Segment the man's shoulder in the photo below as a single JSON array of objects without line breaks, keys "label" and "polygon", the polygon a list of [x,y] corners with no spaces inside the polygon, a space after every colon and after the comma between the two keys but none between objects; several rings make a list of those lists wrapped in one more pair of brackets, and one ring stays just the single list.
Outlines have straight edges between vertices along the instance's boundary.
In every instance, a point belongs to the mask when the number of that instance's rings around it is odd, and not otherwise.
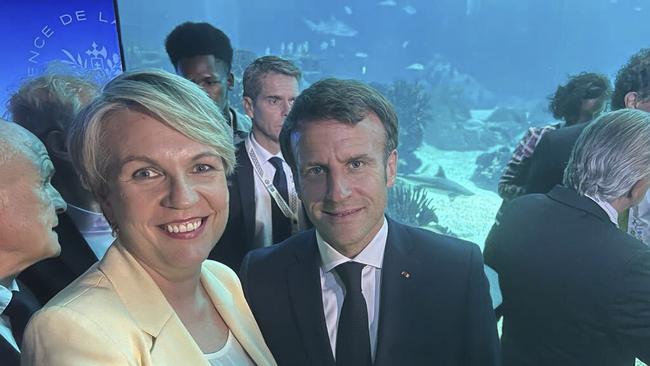
[{"label": "man's shoulder", "polygon": [[296,234],[277,244],[270,246],[253,250],[248,255],[252,261],[261,262],[271,261],[275,263],[279,260],[287,260],[294,257],[296,255],[307,252],[312,248],[308,244],[315,241],[315,229],[310,229]]},{"label": "man's shoulder", "polygon": [[480,250],[477,244],[461,239],[433,232],[432,231],[403,224],[391,220],[389,228],[389,237],[391,229],[395,230],[399,240],[404,243],[411,246],[416,255],[421,256],[443,258],[447,259],[456,258],[466,258],[468,254],[475,250]]}]

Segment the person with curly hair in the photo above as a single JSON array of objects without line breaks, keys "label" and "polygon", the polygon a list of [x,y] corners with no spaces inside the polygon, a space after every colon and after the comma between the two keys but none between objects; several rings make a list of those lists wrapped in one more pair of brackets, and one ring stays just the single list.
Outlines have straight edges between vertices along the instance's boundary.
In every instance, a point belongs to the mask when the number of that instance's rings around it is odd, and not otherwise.
[{"label": "person with curly hair", "polygon": [[571,126],[590,121],[603,111],[607,99],[611,93],[611,84],[606,76],[596,73],[583,72],[576,75],[570,76],[568,82],[564,85],[559,85],[555,93],[549,97],[549,109],[555,118],[564,122],[562,122],[541,127],[530,127],[515,149],[511,158],[505,169],[498,186],[499,194],[506,202],[525,193],[524,185],[530,166],[530,158],[544,133],[555,130],[563,126]]},{"label": "person with curly hair", "polygon": [[220,108],[226,120],[233,130],[235,144],[242,141],[251,128],[252,122],[247,116],[229,107],[228,94],[233,87],[235,78],[231,71],[233,58],[233,49],[229,38],[224,32],[208,23],[200,23],[186,22],[176,27],[167,37],[165,43],[165,48],[177,74],[199,85]]}]

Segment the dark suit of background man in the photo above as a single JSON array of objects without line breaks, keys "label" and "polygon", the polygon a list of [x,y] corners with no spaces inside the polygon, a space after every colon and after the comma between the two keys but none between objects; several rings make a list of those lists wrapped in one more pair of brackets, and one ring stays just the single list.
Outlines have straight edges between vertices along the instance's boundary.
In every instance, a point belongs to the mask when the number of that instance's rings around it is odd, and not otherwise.
[{"label": "dark suit of background man", "polygon": [[101,259],[113,240],[110,226],[104,217],[98,204],[91,193],[82,186],[80,179],[73,167],[66,145],[66,135],[68,127],[79,112],[97,94],[97,86],[81,78],[63,74],[47,74],[25,82],[10,99],[8,108],[14,121],[36,135],[44,144],[50,156],[56,172],[51,182],[68,204],[68,210],[59,216],[59,223],[56,229],[62,247],[60,256],[41,261],[22,272],[19,279],[30,288],[42,304],[46,302],[89,268],[92,264]]},{"label": "dark suit of background man", "polygon": [[19,273],[32,264],[42,259],[58,255],[61,249],[57,240],[57,236],[53,229],[57,224],[57,213],[65,211],[66,205],[61,196],[50,183],[54,170],[53,166],[42,143],[28,131],[15,124],[0,119],[0,200],[0,363],[4,366],[18,366],[20,362],[20,348],[23,332],[29,318],[41,306],[29,291],[16,280]]},{"label": "dark suit of background man", "polygon": [[307,221],[293,183],[293,175],[280,150],[279,139],[280,130],[299,92],[300,70],[290,61],[274,56],[264,56],[256,60],[247,67],[244,73],[244,90],[243,103],[246,113],[253,122],[252,131],[243,141],[236,145],[237,169],[229,179],[229,218],[224,234],[213,250],[210,257],[228,265],[237,271],[245,254],[252,249],[265,247],[283,240],[305,227]]},{"label": "dark suit of background man", "polygon": [[495,321],[479,248],[474,244],[403,225],[385,217],[387,191],[396,180],[398,121],[393,108],[387,100],[372,88],[353,80],[325,79],[312,85],[298,97],[282,131],[280,140],[283,154],[296,174],[299,194],[315,229],[298,234],[277,245],[251,252],[242,263],[241,275],[244,292],[270,349],[280,365],[392,366],[397,365],[497,365],[499,352]]},{"label": "dark suit of background man", "polygon": [[578,140],[571,156],[564,179],[565,186],[557,186],[547,194],[535,194],[523,196],[510,202],[488,237],[484,253],[486,263],[498,272],[503,299],[501,309],[503,317],[502,349],[504,366],[551,365],[633,366],[636,358],[650,363],[650,248],[617,228],[618,215],[644,197],[650,182],[650,114],[636,110],[623,109],[602,116],[588,126]]},{"label": "dark suit of background man", "polygon": [[165,45],[166,51],[177,74],[199,85],[221,109],[225,118],[233,130],[234,142],[239,143],[251,129],[251,122],[249,118],[229,106],[228,93],[234,86],[235,78],[232,72],[233,50],[230,40],[226,34],[219,29],[207,23],[200,23],[186,22],[176,27],[166,38]]}]

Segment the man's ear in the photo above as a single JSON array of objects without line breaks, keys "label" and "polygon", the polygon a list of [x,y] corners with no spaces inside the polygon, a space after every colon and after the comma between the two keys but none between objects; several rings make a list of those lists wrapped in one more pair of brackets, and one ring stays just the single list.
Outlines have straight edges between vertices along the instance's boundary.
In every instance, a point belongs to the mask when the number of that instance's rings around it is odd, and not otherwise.
[{"label": "man's ear", "polygon": [[249,118],[254,119],[254,109],[253,102],[252,98],[248,97],[249,96],[244,96],[242,101],[243,103],[244,111]]},{"label": "man's ear", "polygon": [[228,90],[232,90],[234,86],[234,79],[235,81],[234,74],[231,72],[228,73],[227,82]]},{"label": "man's ear", "polygon": [[55,157],[63,160],[70,161],[70,156],[66,145],[65,136],[63,132],[59,130],[50,130],[46,135],[44,140],[44,144],[49,153]]},{"label": "man's ear", "polygon": [[637,101],[638,103],[638,93],[633,91],[627,93],[624,97],[624,103],[626,108],[636,109]]},{"label": "man's ear", "polygon": [[398,153],[396,149],[389,154],[386,164],[387,187],[392,187],[395,183],[397,172],[397,165]]},{"label": "man's ear", "polygon": [[642,178],[635,183],[632,187],[628,193],[628,197],[635,205],[639,203],[645,196],[648,190],[650,183],[650,178]]}]

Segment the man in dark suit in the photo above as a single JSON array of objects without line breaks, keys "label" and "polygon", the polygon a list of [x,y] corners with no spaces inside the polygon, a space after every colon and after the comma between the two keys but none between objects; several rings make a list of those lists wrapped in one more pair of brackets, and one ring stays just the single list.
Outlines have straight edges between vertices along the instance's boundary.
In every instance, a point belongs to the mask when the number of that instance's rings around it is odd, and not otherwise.
[{"label": "man in dark suit", "polygon": [[387,191],[396,180],[398,122],[393,106],[374,89],[353,80],[326,79],[313,84],[298,97],[282,131],[280,140],[283,153],[297,178],[296,185],[308,215],[315,228],[296,235],[277,245],[251,252],[242,263],[241,276],[244,292],[267,343],[279,365],[384,365],[497,365],[499,353],[495,321],[479,248],[474,244],[403,225],[385,217]]},{"label": "man in dark suit", "polygon": [[28,131],[17,125],[0,119],[0,200],[0,359],[3,366],[18,366],[20,362],[20,347],[24,329],[30,317],[41,306],[28,289],[17,282],[16,278],[20,272],[37,261],[58,255],[60,247],[53,229],[57,224],[57,214],[65,210],[66,205],[61,196],[50,183],[54,170],[53,166],[42,143]]},{"label": "man in dark suit", "polygon": [[210,258],[220,261],[237,271],[245,254],[252,249],[264,247],[279,242],[306,227],[307,221],[293,183],[293,175],[281,152],[278,139],[281,128],[299,91],[300,71],[292,62],[275,56],[264,56],[256,60],[245,69],[243,82],[244,88],[243,104],[246,112],[252,121],[252,131],[242,142],[236,145],[237,169],[229,179],[229,217],[224,234],[211,253]]},{"label": "man in dark suit", "polygon": [[547,365],[582,365],[633,366],[636,357],[646,362],[650,360],[650,248],[617,228],[618,214],[639,202],[644,196],[650,184],[650,114],[636,110],[623,109],[602,116],[586,128],[578,140],[568,164],[563,186],[558,185],[548,193],[522,196],[508,203],[487,239],[484,254],[486,263],[498,272],[503,299],[501,310],[504,318],[502,340],[504,366]]},{"label": "man in dark suit", "polygon": [[78,176],[73,167],[66,146],[66,130],[77,114],[97,93],[96,85],[75,76],[60,74],[47,74],[25,82],[9,101],[9,110],[14,121],[34,134],[43,142],[56,169],[52,184],[62,195],[68,204],[68,211],[60,215],[59,224],[56,229],[62,249],[60,257],[47,259],[38,263],[22,272],[20,280],[27,285],[42,304],[46,302],[84,272],[103,255],[113,240],[110,226],[102,214],[99,205],[90,192],[83,187]]},{"label": "man in dark suit", "polygon": [[548,132],[541,139],[539,143],[536,147],[531,158],[530,167],[524,188],[526,193],[545,193],[552,189],[556,184],[561,184],[563,175],[570,156],[571,151],[580,134],[589,122],[585,122],[575,125]]}]

